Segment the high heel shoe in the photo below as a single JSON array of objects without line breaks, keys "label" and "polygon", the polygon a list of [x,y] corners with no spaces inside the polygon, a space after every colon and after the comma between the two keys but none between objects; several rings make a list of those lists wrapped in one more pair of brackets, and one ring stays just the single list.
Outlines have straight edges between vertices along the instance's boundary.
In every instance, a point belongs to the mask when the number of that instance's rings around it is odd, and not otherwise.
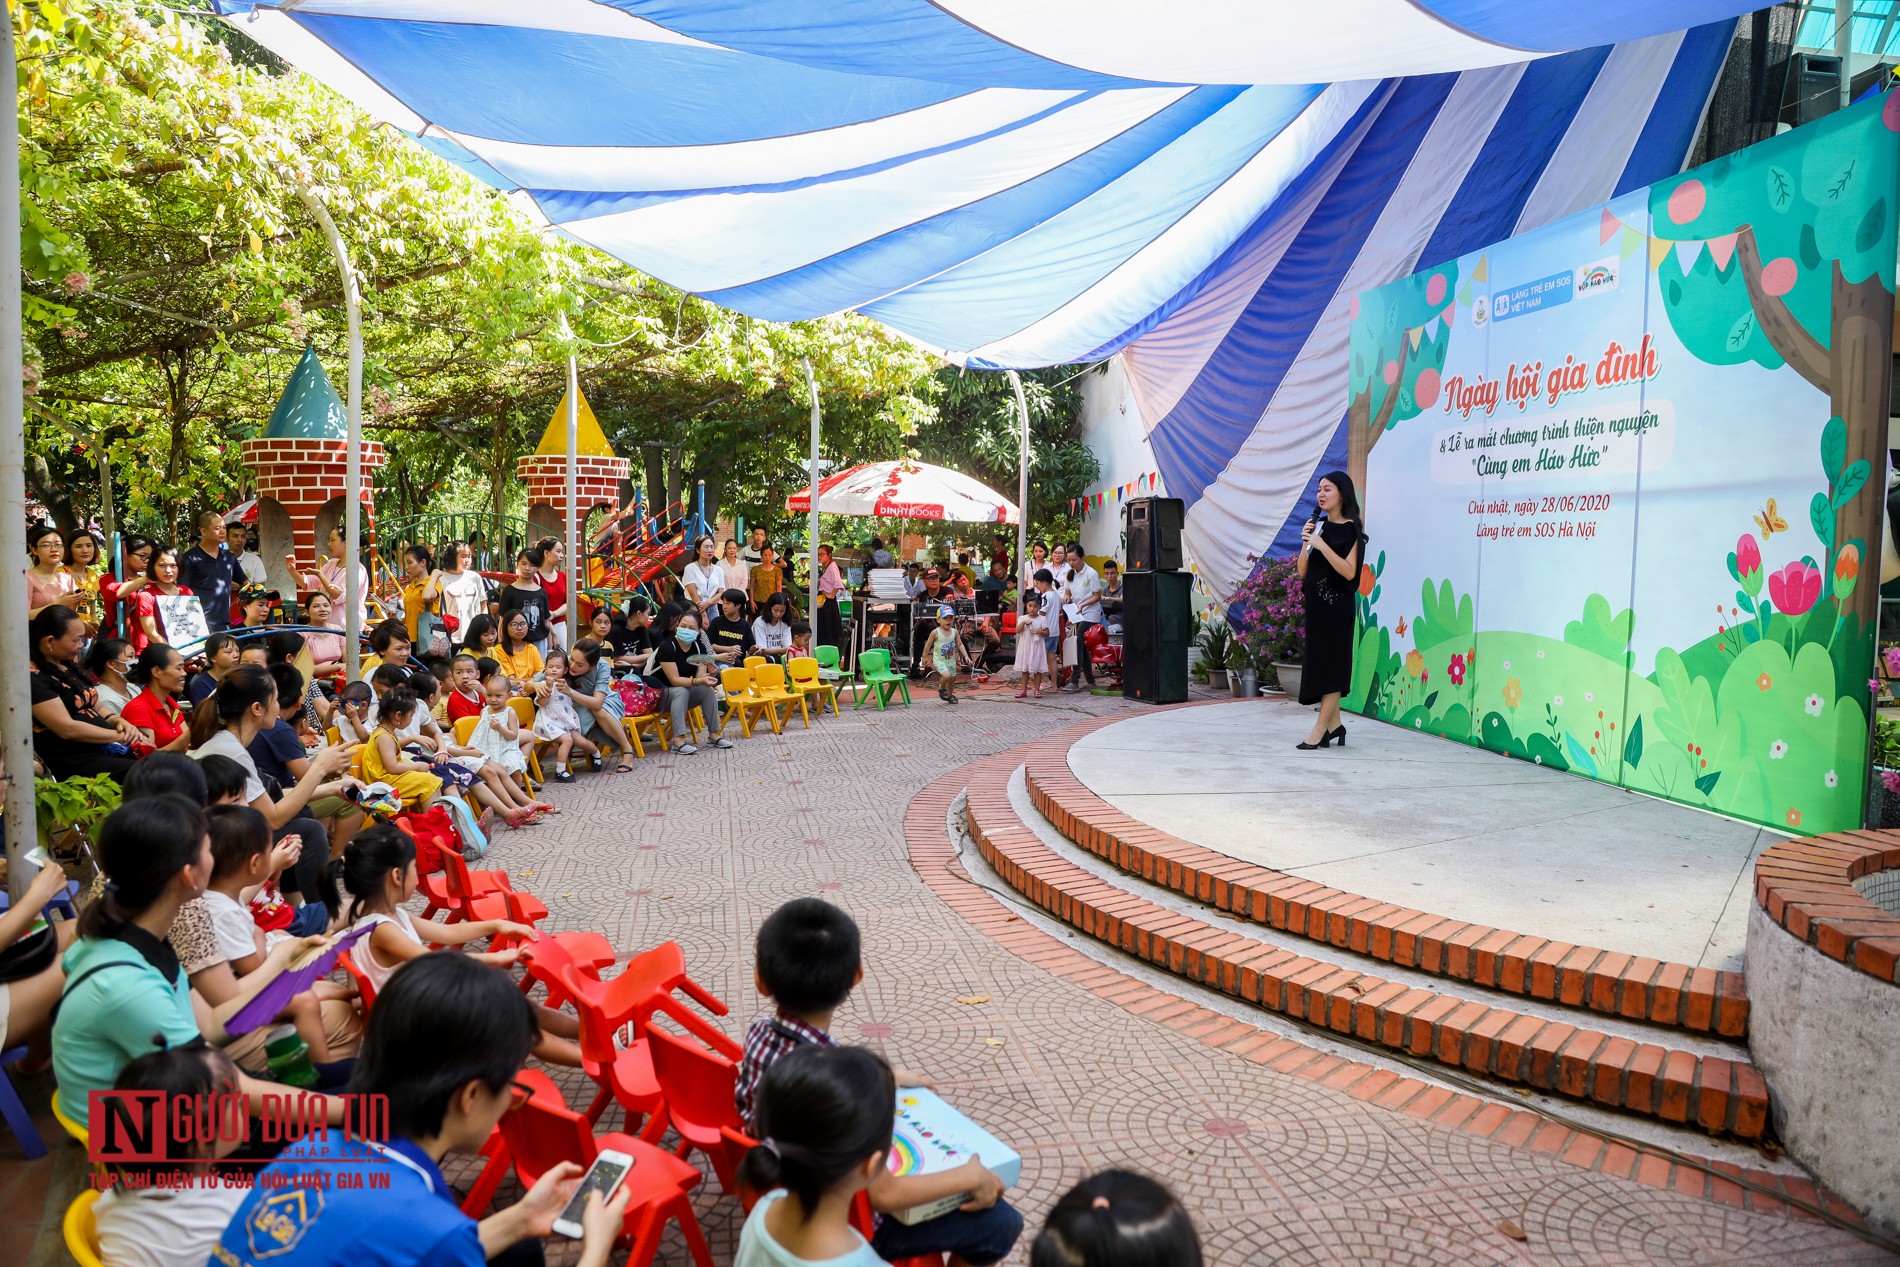
[{"label": "high heel shoe", "polygon": [[1342,723],[1324,736],[1326,743],[1336,740],[1339,746],[1345,746],[1346,740],[1346,730]]},{"label": "high heel shoe", "polygon": [[1329,747],[1332,739],[1332,734],[1329,732],[1316,743],[1302,741],[1296,745],[1296,750],[1310,751]]}]

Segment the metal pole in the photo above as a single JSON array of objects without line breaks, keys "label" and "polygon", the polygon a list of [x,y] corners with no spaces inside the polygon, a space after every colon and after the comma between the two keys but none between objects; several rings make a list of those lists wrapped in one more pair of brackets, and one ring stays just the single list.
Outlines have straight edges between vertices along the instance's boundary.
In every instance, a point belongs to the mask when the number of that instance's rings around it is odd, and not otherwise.
[{"label": "metal pole", "polygon": [[1852,28],[1854,19],[1854,0],[1835,0],[1836,31],[1834,44],[1839,66],[1838,95],[1838,108],[1845,109],[1850,105],[1852,96],[1851,79]]},{"label": "metal pole", "polygon": [[1031,579],[1028,574],[1027,525],[1029,439],[1029,418],[1020,378],[1016,370],[1008,370],[1007,375],[1012,386],[1018,407],[1020,424],[1019,453],[1019,525],[1017,545],[1018,595],[1016,607],[1019,619],[1024,609],[1025,598]]},{"label": "metal pole", "polygon": [[[23,358],[18,163],[0,163],[0,206],[7,210],[0,218],[0,257],[8,267],[0,291],[0,557],[11,562],[0,563],[0,612],[14,632],[5,638],[15,649],[27,645],[27,597],[24,506]],[[13,901],[23,896],[29,877],[19,857],[36,843],[28,661],[17,653],[0,657],[0,717],[4,718],[4,771],[8,782],[4,808],[5,849],[9,865],[9,887]],[[10,5],[6,17],[4,52],[0,57],[0,82],[15,83],[16,65]],[[0,153],[13,157],[18,151],[18,110],[8,109],[0,126]]]},{"label": "metal pole", "polygon": [[[581,570],[580,521],[578,483],[578,414],[579,398],[577,356],[570,350],[567,367],[566,454],[565,471],[566,535],[568,546],[568,642],[570,646],[580,638],[579,607],[581,585]],[[566,319],[563,313],[563,329],[566,333]]]},{"label": "metal pole", "polygon": [[358,680],[361,671],[362,603],[359,539],[361,534],[362,446],[361,411],[362,349],[359,288],[347,249],[330,215],[312,189],[300,181],[298,194],[324,233],[338,265],[342,281],[347,314],[348,350],[345,506],[345,666],[348,681]]},{"label": "metal pole", "polygon": [[817,602],[819,572],[816,552],[819,542],[819,461],[821,413],[818,391],[813,371],[808,357],[800,357],[811,400],[809,465],[810,497],[808,524],[808,611],[816,642]]}]

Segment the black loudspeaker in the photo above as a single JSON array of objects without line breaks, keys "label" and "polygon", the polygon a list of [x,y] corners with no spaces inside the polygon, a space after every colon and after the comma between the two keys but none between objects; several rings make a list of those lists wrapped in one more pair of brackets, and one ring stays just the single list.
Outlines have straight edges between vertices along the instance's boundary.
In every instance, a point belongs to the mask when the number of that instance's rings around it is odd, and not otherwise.
[{"label": "black loudspeaker", "polygon": [[1188,648],[1194,626],[1190,601],[1191,575],[1176,571],[1131,572],[1124,576],[1123,641],[1124,697],[1157,704],[1184,702],[1188,697]]},{"label": "black loudspeaker", "polygon": [[1185,512],[1184,501],[1175,498],[1143,497],[1125,502],[1124,523],[1128,553],[1126,573],[1176,571],[1183,566],[1181,538]]}]

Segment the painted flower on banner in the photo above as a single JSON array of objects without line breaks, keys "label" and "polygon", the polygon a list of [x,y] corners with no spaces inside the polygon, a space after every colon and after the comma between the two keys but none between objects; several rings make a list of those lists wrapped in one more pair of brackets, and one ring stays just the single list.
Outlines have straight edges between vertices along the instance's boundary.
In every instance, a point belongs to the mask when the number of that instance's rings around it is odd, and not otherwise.
[{"label": "painted flower on banner", "polygon": [[1823,781],[1826,788],[1832,789],[1837,787],[1839,783],[1837,772],[1834,770],[1830,770],[1825,773]]},{"label": "painted flower on banner", "polygon": [[1736,577],[1746,591],[1752,596],[1759,592],[1762,561],[1759,545],[1753,534],[1745,533],[1738,539],[1735,555]]},{"label": "painted flower on banner", "polygon": [[1802,818],[1800,809],[1792,807],[1787,811],[1786,818],[1787,825],[1791,828],[1799,828]]},{"label": "painted flower on banner", "polygon": [[1757,677],[1756,685],[1760,691],[1766,692],[1772,689],[1773,682],[1772,678],[1768,673],[1764,672]]},{"label": "painted flower on banner", "polygon": [[1553,706],[1560,708],[1564,706],[1564,697],[1561,695],[1556,695],[1553,700]]},{"label": "painted flower on banner", "polygon": [[1358,580],[1358,592],[1362,595],[1369,598],[1376,584],[1376,575],[1370,565],[1362,565]]},{"label": "painted flower on banner", "polygon": [[1860,549],[1857,543],[1851,542],[1842,547],[1837,556],[1834,568],[1834,592],[1836,597],[1844,602],[1853,592],[1856,587],[1860,566]]},{"label": "painted flower on banner", "polygon": [[1786,756],[1788,749],[1786,742],[1778,739],[1770,743],[1769,752],[1771,759],[1780,760]]},{"label": "painted flower on banner", "polygon": [[1463,655],[1455,654],[1451,657],[1446,671],[1454,685],[1462,685],[1466,675],[1466,660]]},{"label": "painted flower on banner", "polygon": [[1412,677],[1422,679],[1424,672],[1425,661],[1422,653],[1415,649],[1407,653],[1405,660],[1405,670]]},{"label": "painted flower on banner", "polygon": [[1824,701],[1819,694],[1810,694],[1804,704],[1805,711],[1811,716],[1820,717],[1824,707]]},{"label": "painted flower on banner", "polygon": [[1524,692],[1520,680],[1514,676],[1507,679],[1502,689],[1502,694],[1508,708],[1514,711],[1518,708],[1524,696]]},{"label": "painted flower on banner", "polygon": [[1822,582],[1821,572],[1806,559],[1793,561],[1769,576],[1767,584],[1771,600],[1783,614],[1796,617],[1809,611],[1820,597]]}]

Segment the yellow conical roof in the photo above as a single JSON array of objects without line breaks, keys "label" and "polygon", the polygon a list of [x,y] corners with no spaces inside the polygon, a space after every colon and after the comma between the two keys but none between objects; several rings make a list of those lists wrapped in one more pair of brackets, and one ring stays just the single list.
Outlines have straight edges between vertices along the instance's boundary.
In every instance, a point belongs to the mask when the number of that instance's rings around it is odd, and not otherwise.
[{"label": "yellow conical roof", "polygon": [[[578,405],[577,456],[613,457],[618,456],[607,441],[582,391]],[[566,423],[568,402],[565,392],[535,451],[535,455],[564,457],[566,453]]]}]

